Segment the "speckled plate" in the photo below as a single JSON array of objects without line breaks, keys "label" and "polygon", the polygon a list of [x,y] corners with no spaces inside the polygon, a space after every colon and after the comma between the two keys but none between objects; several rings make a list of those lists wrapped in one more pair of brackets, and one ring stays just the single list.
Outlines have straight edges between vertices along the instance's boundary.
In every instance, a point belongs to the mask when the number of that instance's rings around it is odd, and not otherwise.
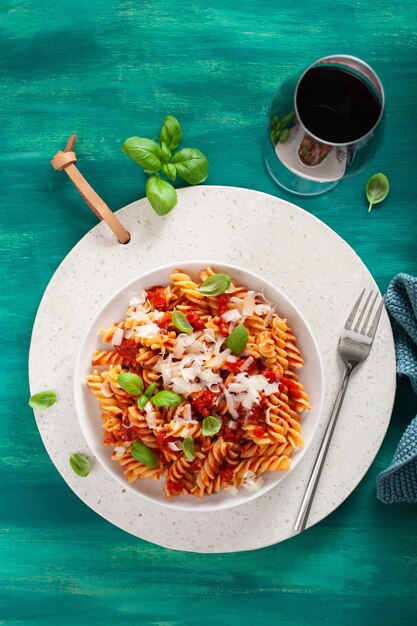
[{"label": "speckled plate", "polygon": [[[59,402],[43,412],[36,412],[37,424],[49,455],[66,482],[87,505],[112,523],[136,536],[169,548],[207,553],[239,551],[260,548],[291,537],[296,516],[343,370],[335,352],[340,331],[355,298],[363,287],[377,288],[371,276],[356,254],[338,235],[309,213],[274,196],[240,188],[200,186],[179,190],[178,207],[163,219],[156,217],[145,198],[119,210],[118,215],[132,236],[131,242],[124,246],[117,243],[105,223],[100,223],[79,242],[60,265],[47,287],[34,324],[30,354],[30,385],[32,394],[47,388],[56,390]],[[142,499],[112,478],[99,463],[95,463],[89,476],[83,479],[74,474],[68,464],[69,453],[77,451],[91,456],[75,415],[72,387],[74,364],[82,337],[104,303],[130,278],[176,259],[213,258],[251,270],[263,276],[287,294],[308,321],[320,348],[326,380],[324,410],[313,442],[301,461],[291,474],[268,493],[241,506],[209,512],[172,510]],[[364,476],[379,449],[389,424],[395,392],[395,353],[389,319],[384,311],[371,355],[365,363],[354,371],[310,515],[309,525],[317,523],[343,502]]]}]

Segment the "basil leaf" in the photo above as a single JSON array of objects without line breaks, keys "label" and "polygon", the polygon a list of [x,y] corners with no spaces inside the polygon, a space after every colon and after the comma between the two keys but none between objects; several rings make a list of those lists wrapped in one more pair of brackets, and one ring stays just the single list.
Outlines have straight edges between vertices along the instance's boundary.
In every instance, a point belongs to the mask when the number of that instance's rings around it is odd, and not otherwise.
[{"label": "basil leaf", "polygon": [[28,403],[33,409],[42,410],[51,406],[55,403],[57,398],[55,392],[49,391],[45,391],[37,394],[32,395],[29,400]]},{"label": "basil leaf", "polygon": [[279,137],[279,143],[283,144],[284,143],[286,142],[289,136],[290,132],[288,128],[285,128],[280,132]]},{"label": "basil leaf", "polygon": [[168,390],[164,390],[159,392],[151,398],[151,402],[156,406],[161,407],[171,407],[179,405],[182,401],[182,397],[172,391]]},{"label": "basil leaf", "polygon": [[168,213],[177,203],[177,195],[176,191],[172,185],[156,175],[149,177],[146,183],[146,194],[153,208],[158,215],[162,216]]},{"label": "basil leaf", "polygon": [[125,391],[131,395],[141,395],[143,391],[143,382],[141,378],[137,374],[131,373],[122,373],[118,375],[117,381],[121,388]]},{"label": "basil leaf", "polygon": [[215,296],[220,295],[226,291],[229,287],[231,283],[231,277],[227,275],[219,273],[208,277],[202,284],[198,290],[202,294],[208,296]]},{"label": "basil leaf", "polygon": [[278,115],[274,115],[271,122],[271,127],[272,129],[276,129],[277,128],[279,123],[279,119]]},{"label": "basil leaf", "polygon": [[146,170],[154,172],[159,170],[162,164],[161,161],[162,154],[160,146],[152,140],[135,136],[128,139],[122,144],[122,151],[138,164],[145,168]]},{"label": "basil leaf", "polygon": [[150,384],[145,391],[145,396],[150,397],[153,395],[157,387],[157,384],[158,383],[154,382]]},{"label": "basil leaf", "polygon": [[155,452],[149,448],[142,442],[137,440],[132,445],[130,448],[130,453],[133,458],[147,466],[148,468],[155,469],[158,465],[158,458]]},{"label": "basil leaf", "polygon": [[184,440],[182,444],[182,449],[187,459],[192,461],[195,457],[194,441],[192,437],[191,436],[187,436]]},{"label": "basil leaf", "polygon": [[285,128],[283,127],[287,125],[286,124],[290,122],[294,119],[295,115],[295,113],[293,112],[291,112],[285,116],[282,120],[279,126],[281,126],[281,128]]},{"label": "basil leaf", "polygon": [[160,140],[166,144],[169,150],[173,150],[178,147],[181,140],[182,136],[181,128],[179,122],[175,117],[171,115],[167,115],[164,119],[160,134]]},{"label": "basil leaf", "polygon": [[208,173],[208,160],[199,149],[185,148],[178,151],[173,157],[171,162],[174,164],[177,172],[186,182],[192,185],[196,185],[206,180]]},{"label": "basil leaf", "polygon": [[141,409],[145,407],[149,400],[149,398],[145,395],[143,395],[138,398],[137,403],[138,408],[142,408]]},{"label": "basil leaf", "polygon": [[91,467],[91,463],[89,459],[85,455],[77,453],[73,453],[75,454],[70,454],[69,463],[72,469],[78,476],[82,477],[86,477],[90,473]]},{"label": "basil leaf", "polygon": [[203,436],[212,436],[216,434],[220,430],[222,423],[220,419],[214,416],[208,416],[203,419],[202,426],[202,432]]},{"label": "basil leaf", "polygon": [[191,333],[193,330],[193,328],[189,322],[185,314],[175,309],[174,309],[172,313],[172,322],[176,328],[185,333]]},{"label": "basil leaf", "polygon": [[249,335],[247,330],[243,324],[240,324],[234,328],[227,338],[226,343],[227,348],[229,348],[234,355],[238,355],[242,353],[246,346],[248,341]]},{"label": "basil leaf", "polygon": [[388,179],[385,175],[381,173],[377,173],[370,178],[367,183],[366,188],[366,196],[369,203],[368,212],[372,210],[373,205],[382,202],[387,196],[389,192],[390,187]]},{"label": "basil leaf", "polygon": [[169,178],[173,181],[177,180],[176,179],[176,171],[175,167],[172,163],[162,164],[162,172]]},{"label": "basil leaf", "polygon": [[167,145],[163,140],[161,143],[161,160],[163,164],[168,164],[172,156],[171,152]]}]

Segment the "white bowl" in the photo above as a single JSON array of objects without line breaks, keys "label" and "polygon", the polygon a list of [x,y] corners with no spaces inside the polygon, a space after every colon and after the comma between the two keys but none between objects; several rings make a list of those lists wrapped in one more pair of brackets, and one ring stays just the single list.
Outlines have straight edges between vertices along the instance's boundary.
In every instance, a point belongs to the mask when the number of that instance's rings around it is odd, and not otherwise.
[{"label": "white bowl", "polygon": [[113,448],[102,444],[103,432],[99,407],[95,397],[87,386],[85,380],[86,375],[92,371],[91,360],[93,352],[101,347],[106,348],[99,338],[99,330],[111,326],[115,321],[124,319],[130,294],[155,285],[167,285],[170,281],[169,276],[175,268],[180,268],[195,277],[204,267],[210,266],[221,272],[226,273],[246,287],[255,291],[264,291],[266,297],[277,304],[279,314],[287,319],[296,336],[305,364],[300,373],[300,379],[309,395],[312,409],[302,414],[301,422],[303,430],[304,448],[294,451],[291,463],[291,472],[295,469],[313,440],[321,415],[324,391],[324,376],[319,350],[309,325],[301,313],[281,291],[271,283],[251,272],[233,265],[211,261],[175,262],[153,270],[134,279],[123,287],[106,303],[90,326],[81,344],[76,363],[74,375],[74,397],[77,416],[84,436],[92,452],[104,468],[125,488],[134,492],[139,496],[173,509],[207,511],[230,508],[244,503],[266,493],[286,477],[289,472],[271,472],[263,474],[264,484],[257,492],[250,492],[241,487],[235,496],[221,490],[218,494],[205,497],[201,499],[193,496],[177,496],[168,501],[163,490],[164,477],[159,481],[144,479],[129,484],[119,464],[111,459]]}]

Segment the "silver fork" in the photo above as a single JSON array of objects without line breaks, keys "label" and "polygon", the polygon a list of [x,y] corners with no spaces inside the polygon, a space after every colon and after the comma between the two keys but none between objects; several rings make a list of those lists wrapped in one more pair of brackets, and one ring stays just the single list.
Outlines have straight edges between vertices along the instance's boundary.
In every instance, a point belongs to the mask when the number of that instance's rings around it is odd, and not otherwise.
[{"label": "silver fork", "polygon": [[[370,292],[358,316],[354,327],[352,327],[359,310],[365,292],[364,288],[355,304],[342,331],[338,346],[338,352],[344,364],[345,368],[337,397],[315,462],[297,518],[294,529],[298,533],[305,529],[312,504],[336,424],[344,398],[347,387],[352,371],[367,358],[370,352],[376,332],[383,307],[383,300],[381,300],[368,331],[367,328],[378,297],[378,292],[369,306],[373,292]],[[365,312],[367,316],[361,327]]]}]

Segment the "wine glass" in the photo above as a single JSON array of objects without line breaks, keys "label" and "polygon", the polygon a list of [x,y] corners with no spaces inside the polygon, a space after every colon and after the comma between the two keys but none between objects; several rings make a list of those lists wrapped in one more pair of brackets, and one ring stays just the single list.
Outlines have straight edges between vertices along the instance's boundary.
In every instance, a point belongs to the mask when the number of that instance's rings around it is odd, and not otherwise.
[{"label": "wine glass", "polygon": [[264,157],[267,169],[274,180],[282,187],[292,193],[308,196],[318,195],[332,189],[344,178],[360,172],[373,159],[382,140],[385,111],[385,98],[382,83],[373,69],[361,59],[347,55],[331,55],[318,60],[301,72],[284,80],[276,92],[269,107],[267,130],[264,148]]}]

